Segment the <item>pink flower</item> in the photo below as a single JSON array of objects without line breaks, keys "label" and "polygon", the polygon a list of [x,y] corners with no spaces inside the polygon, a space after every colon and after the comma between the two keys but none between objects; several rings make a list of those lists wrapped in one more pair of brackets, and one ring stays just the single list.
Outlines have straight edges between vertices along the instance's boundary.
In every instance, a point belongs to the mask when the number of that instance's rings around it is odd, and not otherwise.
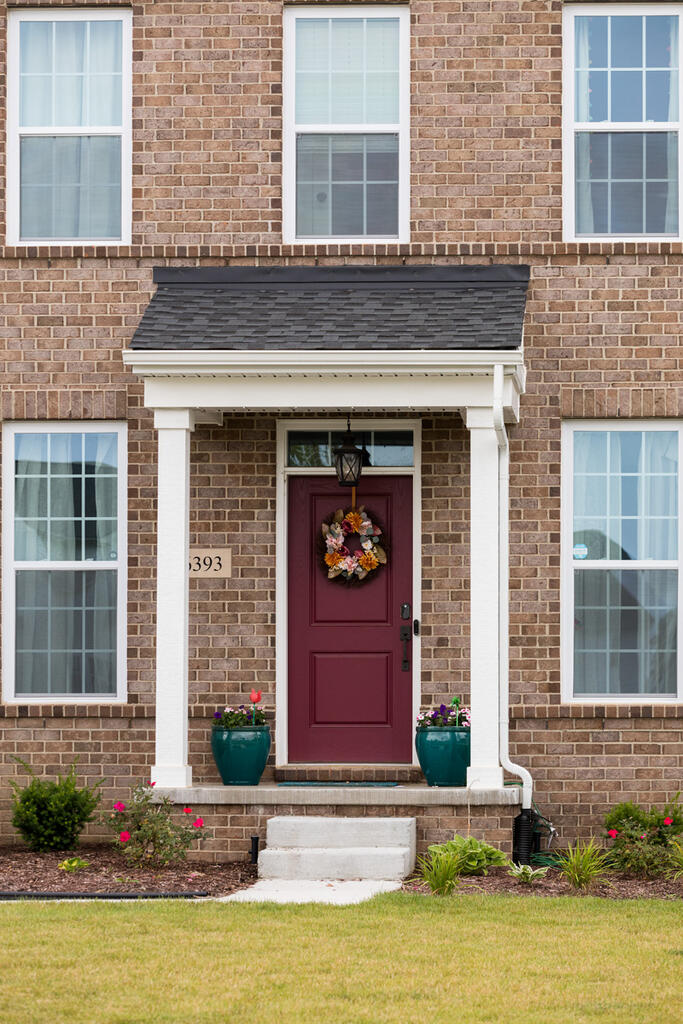
[{"label": "pink flower", "polygon": [[204,826],[204,822],[202,818],[201,817],[197,817],[195,821],[192,823],[194,828],[201,828]]},{"label": "pink flower", "polygon": [[129,841],[131,837],[129,832],[127,831],[123,831],[119,833],[119,838],[122,843],[125,843]]},{"label": "pink flower", "polygon": [[120,802],[115,803],[113,806],[114,811],[121,812],[125,811],[125,805],[124,803],[119,801]]},{"label": "pink flower", "polygon": [[673,819],[670,817],[668,817],[664,819],[663,824],[668,826],[669,825],[673,824]]},{"label": "pink flower", "polygon": [[608,835],[613,839],[615,839],[618,834],[618,830],[612,828],[612,829],[608,830]]},{"label": "pink flower", "polygon": [[156,784],[157,783],[153,781],[149,781],[148,784],[150,787],[154,787]]},{"label": "pink flower", "polygon": [[647,838],[646,837],[646,833],[642,834],[641,834],[640,838],[643,839]]},{"label": "pink flower", "polygon": [[184,807],[183,809],[183,813],[186,814],[190,814],[192,813],[192,809],[189,807]]}]

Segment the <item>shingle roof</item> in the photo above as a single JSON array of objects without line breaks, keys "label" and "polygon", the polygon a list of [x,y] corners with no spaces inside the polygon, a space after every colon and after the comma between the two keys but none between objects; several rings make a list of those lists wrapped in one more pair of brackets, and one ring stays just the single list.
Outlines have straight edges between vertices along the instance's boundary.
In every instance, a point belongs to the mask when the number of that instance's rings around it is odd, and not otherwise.
[{"label": "shingle roof", "polygon": [[157,268],[153,275],[158,287],[144,314],[130,345],[134,349],[162,350],[167,349],[288,349],[311,350],[359,349],[514,349],[520,347],[529,267],[504,265],[477,267],[297,267]]}]

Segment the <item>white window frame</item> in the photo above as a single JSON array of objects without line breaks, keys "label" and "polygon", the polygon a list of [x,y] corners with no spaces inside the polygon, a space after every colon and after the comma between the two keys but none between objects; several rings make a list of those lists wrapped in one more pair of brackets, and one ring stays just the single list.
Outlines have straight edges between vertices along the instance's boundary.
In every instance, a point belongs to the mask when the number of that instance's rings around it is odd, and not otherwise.
[{"label": "white window frame", "polygon": [[[683,67],[681,63],[683,56],[683,5],[671,3],[620,3],[605,2],[565,4],[563,10],[563,208],[564,240],[568,242],[640,242],[676,240],[683,238]],[[575,122],[575,83],[574,64],[575,42],[575,17],[580,16],[609,16],[642,15],[679,15],[679,120],[675,122]],[[678,136],[678,234],[576,234],[575,188],[575,135],[579,132],[676,132]]]},{"label": "white window frame", "polygon": [[[283,27],[283,175],[282,190],[283,224],[283,244],[313,244],[320,245],[359,244],[363,245],[408,243],[410,236],[410,13],[408,6],[386,5],[322,5],[285,7]],[[299,17],[324,19],[395,18],[399,19],[399,122],[395,124],[319,124],[298,126],[295,122],[295,49],[296,21]],[[313,134],[398,134],[399,140],[398,234],[394,236],[298,236],[296,232],[296,138],[298,133]]]},{"label": "white window frame", "polygon": [[[585,420],[564,421],[562,425],[561,489],[561,698],[563,703],[582,705],[673,705],[683,703],[683,428],[681,420]],[[590,430],[648,432],[662,431],[677,432],[679,440],[678,487],[678,559],[669,561],[648,560],[574,560],[573,553],[574,432]],[[677,694],[574,694],[574,570],[591,568],[612,569],[674,569],[678,571]]]},{"label": "white window frame", "polygon": [[[2,700],[4,704],[60,704],[124,704],[127,698],[127,424],[118,422],[90,420],[86,421],[37,421],[4,423],[2,432],[3,454],[2,480],[3,490],[2,561]],[[16,433],[115,433],[118,437],[117,507],[118,523],[117,559],[97,562],[86,560],[62,561],[14,561],[15,437]],[[117,570],[117,694],[15,694],[16,595],[15,575],[18,570]]]},{"label": "white window frame", "polygon": [[[81,247],[93,245],[110,247],[130,245],[132,214],[132,11],[115,7],[92,9],[84,7],[59,9],[51,7],[32,10],[10,10],[8,17],[7,91],[7,166],[6,245],[16,247],[49,247],[60,246]],[[120,20],[122,25],[122,126],[51,127],[25,128],[20,126],[20,26],[22,22],[53,21],[109,21]],[[20,138],[24,136],[113,136],[121,138],[121,230],[119,238],[22,238],[20,231]]]}]

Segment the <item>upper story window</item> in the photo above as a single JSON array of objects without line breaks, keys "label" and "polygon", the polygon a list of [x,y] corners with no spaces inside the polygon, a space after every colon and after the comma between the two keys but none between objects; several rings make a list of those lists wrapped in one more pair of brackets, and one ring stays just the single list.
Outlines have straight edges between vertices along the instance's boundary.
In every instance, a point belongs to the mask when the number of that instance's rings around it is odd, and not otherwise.
[{"label": "upper story window", "polygon": [[283,236],[285,241],[408,241],[409,231],[409,11],[402,7],[339,7],[327,5],[285,9],[284,113]]},{"label": "upper story window", "polygon": [[680,21],[683,6],[671,4],[583,4],[565,7],[564,156],[565,236],[569,239],[600,239],[643,240],[681,237],[680,212],[681,125],[680,120]]},{"label": "upper story window", "polygon": [[6,423],[3,429],[3,584],[3,700],[18,703],[120,701],[126,698],[126,428],[122,423]]},{"label": "upper story window", "polygon": [[579,701],[675,701],[683,697],[683,681],[680,666],[682,520],[679,513],[681,446],[683,429],[676,421],[565,423],[563,438],[563,677],[565,699]]},{"label": "upper story window", "polygon": [[127,10],[49,9],[10,12],[8,51],[8,187],[7,220],[8,244],[74,244],[130,241],[131,169],[131,14]]}]

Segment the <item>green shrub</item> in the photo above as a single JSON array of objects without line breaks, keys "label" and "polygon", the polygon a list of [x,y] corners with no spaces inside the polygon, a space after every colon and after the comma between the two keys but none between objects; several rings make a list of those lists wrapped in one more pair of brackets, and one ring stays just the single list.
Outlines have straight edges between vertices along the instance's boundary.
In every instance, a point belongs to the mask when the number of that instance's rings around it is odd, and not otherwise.
[{"label": "green shrub", "polygon": [[120,801],[114,804],[112,813],[105,818],[105,822],[116,834],[115,843],[130,864],[160,867],[185,859],[190,845],[196,840],[206,837],[203,819],[195,815],[189,807],[183,808],[187,823],[172,821],[173,804],[166,795],[154,801],[153,783],[139,783],[132,792],[130,803],[126,804]]},{"label": "green shrub", "polygon": [[418,858],[417,869],[417,877],[428,884],[431,892],[436,895],[449,895],[459,883],[459,860],[457,856],[441,847],[431,847],[427,856]]},{"label": "green shrub", "polygon": [[654,807],[649,811],[631,802],[621,803],[611,810],[604,819],[606,832],[611,838],[616,839],[615,833],[621,833],[627,830],[631,831],[640,829],[640,833],[648,833],[650,842],[668,844],[672,838],[683,832],[683,808],[679,803],[680,793],[676,793],[673,799],[666,804],[661,811]]},{"label": "green shrub", "polygon": [[669,874],[675,881],[683,876],[683,843],[676,841],[671,843],[670,856],[670,865]]},{"label": "green shrub", "polygon": [[487,875],[489,867],[498,866],[507,866],[508,858],[503,852],[472,836],[467,837],[456,835],[454,839],[442,844],[433,845],[428,848],[430,853],[437,850],[445,850],[454,857],[458,866],[458,874],[467,876],[476,875]]},{"label": "green shrub", "polygon": [[605,816],[604,825],[606,830],[616,830],[620,831],[626,824],[636,824],[646,828],[649,823],[649,815],[643,808],[631,802],[624,802],[617,805]]},{"label": "green shrub", "polygon": [[12,823],[32,850],[42,852],[54,850],[69,850],[77,844],[80,833],[87,822],[92,820],[93,814],[100,800],[100,794],[96,792],[104,780],[100,780],[95,786],[79,788],[76,784],[75,762],[71,766],[66,776],[58,776],[56,780],[46,780],[38,777],[26,762],[16,759],[32,778],[29,784],[22,789],[15,781],[9,780],[13,793],[14,806],[12,816]]},{"label": "green shrub", "polygon": [[675,853],[674,846],[677,836],[683,829],[683,814],[678,793],[662,810],[652,807],[649,812],[632,803],[619,804],[605,818],[606,833],[613,843],[610,855],[612,865],[618,871],[644,877],[655,877],[670,874]]},{"label": "green shrub", "polygon": [[577,842],[573,848],[570,843],[566,851],[557,857],[557,867],[574,889],[587,889],[608,871],[610,862],[609,854],[598,846],[592,838],[588,843]]},{"label": "green shrub", "polygon": [[511,863],[507,874],[514,878],[521,884],[531,886],[532,884],[545,876],[549,870],[549,866],[534,868],[528,864],[519,864]]}]

